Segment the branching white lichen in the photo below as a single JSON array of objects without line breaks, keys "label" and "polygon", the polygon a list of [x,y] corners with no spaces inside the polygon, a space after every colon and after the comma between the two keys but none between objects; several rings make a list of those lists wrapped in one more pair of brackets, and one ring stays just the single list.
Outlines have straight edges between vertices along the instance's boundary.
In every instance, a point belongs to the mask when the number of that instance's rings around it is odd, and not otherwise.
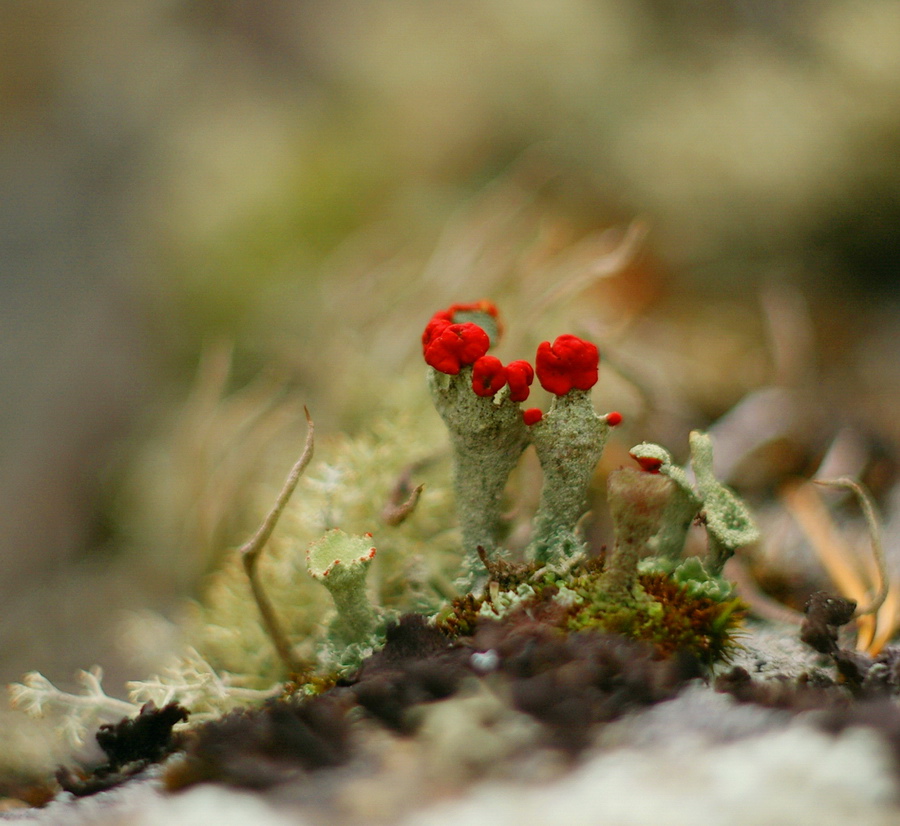
[{"label": "branching white lichen", "polygon": [[194,648],[188,648],[185,654],[178,658],[159,675],[154,675],[146,680],[128,682],[127,687],[132,701],[137,704],[152,702],[159,707],[175,701],[191,711],[191,722],[195,723],[214,718],[241,704],[260,702],[278,694],[282,688],[280,683],[273,684],[269,689],[257,689],[244,686],[239,678],[226,672],[218,673]]},{"label": "branching white lichen", "polygon": [[174,702],[186,707],[191,713],[190,723],[194,724],[215,718],[241,704],[258,703],[277,695],[282,689],[280,682],[266,691],[243,687],[233,675],[219,674],[192,648],[159,674],[141,681],[127,683],[130,702],[107,695],[103,687],[103,669],[97,665],[77,673],[75,678],[81,687],[80,693],[64,692],[38,671],[24,675],[22,682],[8,686],[11,706],[35,718],[57,719],[59,732],[73,748],[84,744],[88,735],[100,725],[138,714],[145,703],[152,702],[159,708]]},{"label": "branching white lichen", "polygon": [[77,747],[83,743],[89,731],[101,723],[136,714],[140,709],[139,705],[108,696],[102,687],[103,669],[95,665],[89,669],[77,672],[76,678],[83,690],[79,693],[70,693],[57,688],[51,681],[38,672],[28,672],[21,683],[13,683],[8,688],[11,705],[33,717],[58,716],[60,720],[59,731],[71,745]]}]

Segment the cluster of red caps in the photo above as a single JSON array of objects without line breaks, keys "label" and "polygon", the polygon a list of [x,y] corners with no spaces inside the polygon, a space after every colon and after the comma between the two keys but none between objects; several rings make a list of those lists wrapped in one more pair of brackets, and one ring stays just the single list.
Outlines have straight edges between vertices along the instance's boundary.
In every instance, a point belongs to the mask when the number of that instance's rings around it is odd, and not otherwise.
[{"label": "cluster of red caps", "polygon": [[[598,380],[599,354],[594,344],[569,334],[559,336],[553,343],[544,341],[538,346],[534,368],[525,360],[514,361],[504,366],[498,358],[486,354],[490,344],[489,337],[481,327],[472,322],[454,323],[456,314],[478,312],[492,316],[499,324],[497,306],[489,301],[484,300],[466,304],[455,304],[434,314],[426,326],[422,338],[425,361],[437,371],[456,376],[464,366],[472,365],[472,386],[476,395],[490,397],[509,384],[511,401],[520,402],[527,400],[535,374],[543,388],[554,395],[562,396],[574,389],[589,390]],[[531,425],[541,420],[542,412],[533,407],[523,412],[525,423]],[[614,425],[622,421],[618,414],[609,414],[608,423]],[[609,417],[619,417],[613,422]]]}]

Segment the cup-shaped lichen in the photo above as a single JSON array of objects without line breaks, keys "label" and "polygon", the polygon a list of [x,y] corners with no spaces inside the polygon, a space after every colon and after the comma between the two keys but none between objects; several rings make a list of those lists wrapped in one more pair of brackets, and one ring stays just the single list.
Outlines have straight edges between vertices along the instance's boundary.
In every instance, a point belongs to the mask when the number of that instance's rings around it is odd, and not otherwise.
[{"label": "cup-shaped lichen", "polygon": [[679,559],[682,553],[689,528],[700,510],[701,501],[692,488],[683,469],[673,463],[671,455],[661,446],[650,443],[640,443],[629,452],[645,473],[651,475],[658,474],[672,480],[670,500],[661,516],[657,533],[648,542],[650,552],[654,555],[667,558],[674,561]]},{"label": "cup-shaped lichen", "polygon": [[377,550],[371,545],[371,536],[352,536],[338,529],[333,529],[311,544],[307,553],[307,568],[311,576],[322,583],[329,590],[338,613],[329,629],[329,637],[333,643],[347,645],[366,642],[372,639],[379,622],[379,616],[369,599],[366,589],[366,574]]}]

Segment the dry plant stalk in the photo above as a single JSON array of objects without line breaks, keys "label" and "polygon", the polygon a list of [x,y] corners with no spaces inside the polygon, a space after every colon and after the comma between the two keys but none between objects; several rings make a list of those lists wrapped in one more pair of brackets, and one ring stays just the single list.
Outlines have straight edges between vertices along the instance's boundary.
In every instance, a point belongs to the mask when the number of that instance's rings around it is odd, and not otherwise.
[{"label": "dry plant stalk", "polygon": [[412,474],[432,461],[432,457],[413,463],[406,468],[397,480],[392,490],[388,501],[383,508],[381,516],[384,523],[390,526],[397,526],[403,523],[414,510],[424,489],[424,485],[420,484],[413,488],[411,484]]},{"label": "dry plant stalk", "polygon": [[296,659],[285,631],[264,589],[258,574],[257,565],[262,552],[271,536],[280,517],[306,467],[312,459],[314,446],[314,425],[307,408],[303,406],[307,424],[307,436],[302,454],[292,468],[272,508],[252,538],[239,549],[254,599],[260,612],[265,628],[289,674],[299,674],[307,670],[305,664]]}]

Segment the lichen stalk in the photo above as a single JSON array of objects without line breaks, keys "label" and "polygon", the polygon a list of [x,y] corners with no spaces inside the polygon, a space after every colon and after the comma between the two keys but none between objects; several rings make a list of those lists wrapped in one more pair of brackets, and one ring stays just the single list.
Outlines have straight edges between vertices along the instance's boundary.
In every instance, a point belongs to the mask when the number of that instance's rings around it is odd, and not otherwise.
[{"label": "lichen stalk", "polygon": [[326,582],[334,602],[337,614],[334,632],[344,643],[364,642],[374,631],[377,624],[377,616],[366,594],[366,571],[361,569],[355,570],[342,566],[336,566],[330,573]]},{"label": "lichen stalk", "polygon": [[374,644],[374,635],[380,620],[379,613],[370,601],[366,588],[366,580],[368,569],[377,551],[371,544],[371,536],[352,536],[338,529],[332,529],[311,545],[307,553],[307,565],[310,575],[324,585],[329,591],[337,611],[328,633],[331,642],[337,645]]},{"label": "lichen stalk", "polygon": [[693,430],[690,435],[691,464],[703,504],[701,513],[706,525],[708,540],[707,568],[712,575],[720,574],[726,561],[740,548],[753,544],[761,535],[747,507],[734,491],[719,481],[714,475],[712,441],[708,434]]},{"label": "lichen stalk", "polygon": [[641,466],[645,473],[662,475],[672,481],[670,499],[660,519],[658,531],[648,542],[650,552],[673,561],[680,560],[690,526],[700,511],[702,503],[690,483],[684,470],[673,462],[670,453],[658,445],[644,442],[631,449],[630,454]]},{"label": "lichen stalk", "polygon": [[458,374],[451,376],[430,368],[428,382],[434,404],[449,431],[453,460],[454,491],[461,525],[462,543],[465,555],[464,576],[469,577],[482,568],[478,558],[478,548],[482,547],[489,553],[497,547],[502,528],[503,494],[510,474],[528,443],[529,435],[517,403],[510,401],[506,387],[494,397],[479,396],[472,392],[472,367],[463,367]]},{"label": "lichen stalk", "polygon": [[529,549],[529,557],[541,563],[560,561],[578,554],[583,548],[583,544],[576,534],[575,527],[585,510],[588,490],[597,464],[602,454],[610,429],[605,417],[598,416],[592,406],[589,390],[572,389],[564,395],[555,397],[548,412],[529,429],[544,475],[540,504],[534,520],[534,534]]}]

